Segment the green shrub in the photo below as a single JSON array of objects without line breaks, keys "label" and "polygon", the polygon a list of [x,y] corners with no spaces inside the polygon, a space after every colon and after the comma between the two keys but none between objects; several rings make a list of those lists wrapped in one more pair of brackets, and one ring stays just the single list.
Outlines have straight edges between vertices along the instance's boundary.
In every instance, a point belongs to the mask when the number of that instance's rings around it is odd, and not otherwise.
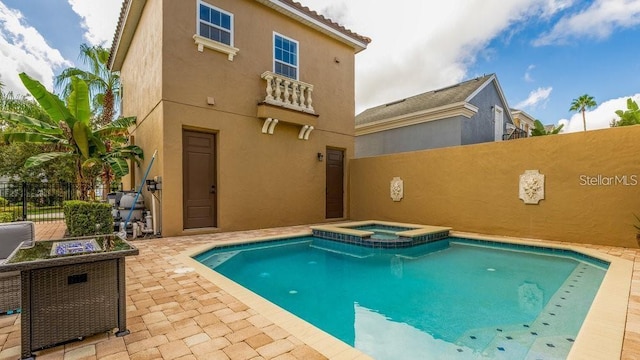
[{"label": "green shrub", "polygon": [[13,212],[9,211],[10,212],[0,212],[0,223],[11,222],[12,222],[15,220]]},{"label": "green shrub", "polygon": [[76,200],[72,200],[63,202],[63,210],[65,218],[65,223],[70,236],[82,236],[98,234],[108,234],[113,233],[113,218],[111,212],[111,207],[108,203],[92,202]]},{"label": "green shrub", "polygon": [[22,208],[18,206],[8,206],[1,209],[0,214],[0,222],[12,222],[17,221],[17,220],[22,218]]},{"label": "green shrub", "polygon": [[8,202],[9,201],[2,197],[0,197],[0,207],[4,207],[7,206]]}]

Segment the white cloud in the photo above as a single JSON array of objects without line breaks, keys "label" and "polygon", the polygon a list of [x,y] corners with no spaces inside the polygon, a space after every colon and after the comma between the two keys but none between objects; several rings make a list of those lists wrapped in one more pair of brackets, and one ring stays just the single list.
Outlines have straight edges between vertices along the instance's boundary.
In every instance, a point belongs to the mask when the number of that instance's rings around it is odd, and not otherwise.
[{"label": "white cloud", "polygon": [[[620,119],[615,113],[616,110],[627,110],[627,99],[631,97],[636,101],[640,103],[640,93],[634,95],[608,100],[600,104],[593,110],[585,112],[586,126],[588,130],[592,130],[606,128],[610,127],[611,120]],[[576,113],[569,119],[562,119],[558,121],[558,125],[564,124],[563,132],[576,132],[584,130],[582,113]]]},{"label": "white cloud", "polygon": [[562,11],[570,7],[574,4],[574,0],[548,0],[546,6],[544,7],[542,15],[547,18],[550,17],[558,12]]},{"label": "white cloud", "polygon": [[554,44],[564,44],[577,37],[588,37],[598,39],[602,39],[606,38],[617,28],[626,28],[636,26],[640,24],[640,0],[596,0],[593,4],[584,10],[576,14],[561,19],[549,32],[544,34],[532,43],[536,46],[540,46]]},{"label": "white cloud", "polygon": [[21,71],[38,80],[48,89],[53,89],[54,69],[73,65],[64,58],[58,50],[49,46],[43,36],[34,28],[27,24],[21,12],[9,8],[0,1],[0,81],[5,85],[2,91],[13,91],[19,94],[26,94],[27,92],[18,76]]},{"label": "white cloud", "polygon": [[82,20],[81,27],[86,30],[84,37],[90,45],[102,45],[108,48],[111,46],[118,20],[122,1],[118,0],[68,0],[74,12],[80,16]]},{"label": "white cloud", "polygon": [[370,0],[304,0],[305,5],[331,18],[332,14],[340,18],[341,24],[358,33],[373,38],[367,50],[356,56],[356,95],[359,113],[367,108],[459,82],[466,78],[483,74],[468,74],[469,67],[474,64],[477,56],[491,56],[493,50],[487,46],[491,40],[511,27],[532,17],[550,16],[572,4],[571,0],[453,0],[443,2],[421,1],[402,1],[394,3],[392,13],[387,6],[371,6]]},{"label": "white cloud", "polygon": [[527,82],[534,82],[534,80],[531,74],[531,72],[535,69],[535,65],[529,65],[526,71],[524,76],[524,80]]},{"label": "white cloud", "polygon": [[547,101],[553,89],[552,87],[547,87],[545,88],[539,88],[530,92],[528,98],[522,101],[514,106],[518,109],[529,109],[537,107],[538,105]]}]

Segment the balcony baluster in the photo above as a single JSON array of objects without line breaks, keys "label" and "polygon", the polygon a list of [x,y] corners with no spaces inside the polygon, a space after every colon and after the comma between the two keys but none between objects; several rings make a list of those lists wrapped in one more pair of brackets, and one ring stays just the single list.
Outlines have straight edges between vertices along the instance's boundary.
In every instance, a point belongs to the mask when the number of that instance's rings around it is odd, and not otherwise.
[{"label": "balcony baluster", "polygon": [[292,79],[267,71],[260,76],[266,81],[266,95],[264,101],[266,103],[308,113],[315,114],[315,110],[312,106],[312,101],[311,94],[313,90],[313,85]]}]

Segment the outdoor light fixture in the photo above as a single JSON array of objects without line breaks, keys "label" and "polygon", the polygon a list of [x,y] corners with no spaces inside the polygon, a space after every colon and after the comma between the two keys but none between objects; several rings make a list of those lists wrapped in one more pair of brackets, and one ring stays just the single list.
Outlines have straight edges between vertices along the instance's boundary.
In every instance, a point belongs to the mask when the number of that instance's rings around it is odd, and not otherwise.
[{"label": "outdoor light fixture", "polygon": [[324,157],[323,153],[319,152],[318,151],[317,156],[318,161],[322,162]]}]

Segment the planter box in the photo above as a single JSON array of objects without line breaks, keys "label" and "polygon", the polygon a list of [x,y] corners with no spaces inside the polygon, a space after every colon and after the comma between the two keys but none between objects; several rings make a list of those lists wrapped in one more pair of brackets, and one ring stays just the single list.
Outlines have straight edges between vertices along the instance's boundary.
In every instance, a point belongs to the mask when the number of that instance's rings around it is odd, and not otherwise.
[{"label": "planter box", "polygon": [[[127,335],[126,320],[125,257],[138,254],[138,250],[125,241],[118,239],[118,249],[110,251],[102,251],[104,238],[114,236],[107,235],[36,242],[34,249],[18,249],[8,259],[7,263],[0,266],[0,272],[20,271],[22,314],[21,324],[22,332],[22,358],[32,358],[32,352],[38,350],[99,333],[116,330],[116,336]],[[40,255],[41,258],[33,259],[33,255]]]}]

